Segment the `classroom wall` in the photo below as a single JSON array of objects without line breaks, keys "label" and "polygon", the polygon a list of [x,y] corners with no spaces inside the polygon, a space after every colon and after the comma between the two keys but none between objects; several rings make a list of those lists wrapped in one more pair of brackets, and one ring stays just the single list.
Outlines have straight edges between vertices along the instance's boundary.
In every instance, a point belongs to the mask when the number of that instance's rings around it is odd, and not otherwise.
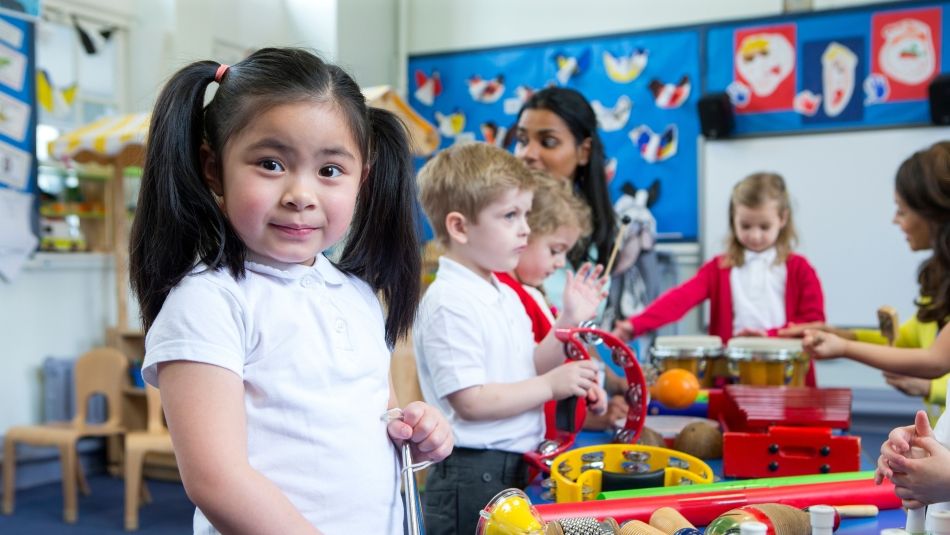
[{"label": "classroom wall", "polygon": [[[126,23],[130,33],[127,111],[148,110],[165,78],[187,62],[210,57],[216,40],[250,48],[267,45],[303,45],[322,50],[328,58],[343,63],[363,85],[397,84],[404,75],[406,55],[624,32],[729,19],[780,14],[783,0],[674,0],[660,3],[641,0],[593,0],[585,4],[584,16],[572,16],[578,9],[574,0],[318,0],[47,0],[52,4],[77,6]],[[105,328],[114,322],[111,263],[107,257],[39,255],[12,284],[0,282],[0,338],[3,342],[4,373],[0,375],[0,431],[11,425],[38,421],[40,411],[39,370],[44,357],[75,355],[104,342]],[[813,0],[814,8],[820,9],[870,3],[856,0]],[[691,318],[680,332],[694,332],[701,327]],[[690,273],[680,272],[681,280]]]}]

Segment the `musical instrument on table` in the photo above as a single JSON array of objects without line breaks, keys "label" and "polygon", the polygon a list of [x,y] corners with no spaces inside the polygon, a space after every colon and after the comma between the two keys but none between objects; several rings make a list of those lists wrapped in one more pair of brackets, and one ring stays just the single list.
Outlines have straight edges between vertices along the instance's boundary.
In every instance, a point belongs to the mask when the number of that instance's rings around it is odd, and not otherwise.
[{"label": "musical instrument on table", "polygon": [[[609,350],[614,363],[622,368],[628,385],[627,391],[624,395],[629,408],[626,418],[614,437],[615,442],[632,444],[638,439],[644,425],[648,400],[648,394],[645,377],[633,351],[627,344],[610,333],[592,327],[580,327],[568,329],[557,329],[554,334],[564,345],[565,354],[569,360],[590,360],[591,356],[587,346],[604,344]],[[550,473],[553,459],[568,450],[574,442],[576,433],[562,433],[557,440],[546,440],[534,451],[525,453],[525,460],[534,476],[538,472],[545,474]]]},{"label": "musical instrument on table", "polygon": [[722,340],[717,336],[658,336],[650,350],[651,362],[661,372],[676,368],[684,369],[694,374],[700,382],[701,387],[708,388],[716,385],[716,379],[725,380],[729,378],[729,372],[727,363],[723,356],[724,352]]},{"label": "musical instrument on table", "polygon": [[804,386],[805,379],[810,361],[802,349],[801,339],[750,337],[737,337],[730,340],[725,352],[733,376],[738,378],[739,384],[761,386]]},{"label": "musical instrument on table", "polygon": [[690,455],[665,448],[628,444],[605,444],[574,449],[560,455],[552,462],[550,489],[558,503],[594,500],[601,491],[639,488],[711,483],[714,475],[712,469],[703,461]]}]

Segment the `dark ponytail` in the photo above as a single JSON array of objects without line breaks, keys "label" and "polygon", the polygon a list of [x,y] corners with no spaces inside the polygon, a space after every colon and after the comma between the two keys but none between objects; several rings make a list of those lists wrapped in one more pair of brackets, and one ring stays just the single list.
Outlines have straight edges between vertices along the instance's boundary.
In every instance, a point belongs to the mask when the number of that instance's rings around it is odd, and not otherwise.
[{"label": "dark ponytail", "polygon": [[225,219],[203,177],[199,152],[204,138],[204,102],[206,88],[214,79],[218,63],[205,61],[191,64],[174,74],[159,96],[151,117],[139,199],[130,235],[130,280],[132,289],[139,301],[144,326],[146,330],[151,326],[171,289],[200,261],[214,268],[224,261],[234,274],[243,270],[244,246]]},{"label": "dark ponytail", "polygon": [[361,186],[347,242],[339,262],[340,269],[360,277],[382,294],[388,309],[386,321],[386,339],[391,348],[397,339],[407,334],[413,322],[420,292],[421,259],[415,208],[416,190],[407,131],[399,119],[385,110],[369,108],[370,147],[369,174]]}]

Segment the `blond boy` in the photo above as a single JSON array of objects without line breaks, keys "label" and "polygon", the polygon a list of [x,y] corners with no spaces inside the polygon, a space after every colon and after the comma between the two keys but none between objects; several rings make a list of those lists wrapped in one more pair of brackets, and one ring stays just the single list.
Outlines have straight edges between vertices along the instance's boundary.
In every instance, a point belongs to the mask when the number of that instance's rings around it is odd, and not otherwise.
[{"label": "blond boy", "polygon": [[414,329],[414,340],[420,383],[425,399],[440,408],[452,424],[456,447],[452,455],[429,472],[424,501],[428,535],[473,533],[479,512],[498,491],[527,485],[523,454],[537,447],[544,435],[542,407],[547,400],[586,395],[595,404],[605,405],[604,395],[597,385],[597,366],[590,361],[561,365],[564,355],[557,343],[534,345],[530,322],[515,292],[499,282],[493,273],[513,271],[527,245],[529,231],[527,217],[532,203],[534,180],[529,170],[511,154],[487,144],[470,144],[446,149],[424,166],[419,175],[421,203],[444,250],[435,279],[422,300]]}]

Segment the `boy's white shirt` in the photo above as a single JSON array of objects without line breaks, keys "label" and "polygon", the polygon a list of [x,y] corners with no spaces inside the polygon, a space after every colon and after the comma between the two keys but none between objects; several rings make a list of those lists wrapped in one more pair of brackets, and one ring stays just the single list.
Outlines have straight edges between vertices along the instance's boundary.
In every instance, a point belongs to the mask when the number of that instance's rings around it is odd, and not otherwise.
[{"label": "boy's white shirt", "polygon": [[472,421],[461,418],[447,400],[448,395],[463,389],[484,384],[520,382],[537,376],[534,361],[534,344],[530,321],[516,293],[493,276],[491,283],[457,262],[441,256],[435,281],[430,285],[420,305],[413,332],[414,346],[421,389],[427,402],[439,408],[451,424],[456,446],[477,449],[490,449],[521,453],[535,449],[543,438],[544,427],[542,407],[501,420]]},{"label": "boy's white shirt", "polygon": [[[183,360],[213,364],[232,371],[244,381],[249,464],[275,483],[312,524],[326,534],[373,533],[402,534],[403,509],[399,489],[397,453],[379,416],[388,409],[390,353],[384,339],[384,319],[378,299],[365,282],[342,273],[321,255],[313,267],[290,265],[275,267],[247,261],[245,279],[235,280],[226,270],[193,272],[171,291],[147,336],[143,375],[148,383],[157,386],[157,363]],[[199,509],[195,512],[194,533],[216,533]]]}]

